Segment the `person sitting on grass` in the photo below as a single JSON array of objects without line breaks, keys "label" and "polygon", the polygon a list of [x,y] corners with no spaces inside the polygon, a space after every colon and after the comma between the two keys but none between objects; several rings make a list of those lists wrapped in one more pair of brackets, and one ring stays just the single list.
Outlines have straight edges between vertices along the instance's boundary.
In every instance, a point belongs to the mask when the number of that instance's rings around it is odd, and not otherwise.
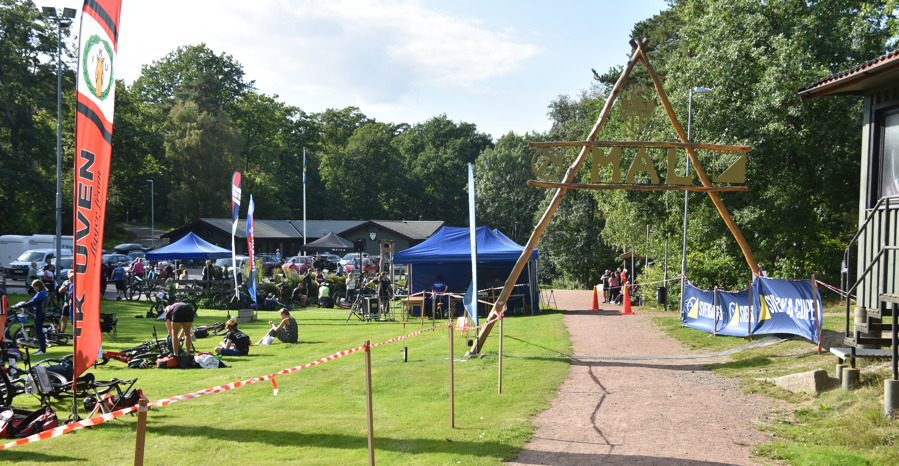
[{"label": "person sitting on grass", "polygon": [[273,337],[285,343],[296,343],[298,340],[298,327],[295,318],[291,317],[289,309],[281,308],[280,313],[282,320],[277,326],[272,321],[268,321],[272,329],[266,334],[266,337]]},{"label": "person sitting on grass", "polygon": [[330,304],[330,290],[328,282],[324,282],[319,286],[318,295],[319,296],[318,303],[319,307],[332,307]]},{"label": "person sitting on grass", "polygon": [[227,332],[220,346],[215,348],[215,353],[227,356],[247,356],[252,343],[250,337],[238,329],[238,322],[233,318],[228,320],[225,326]]},{"label": "person sitting on grass", "polygon": [[298,303],[303,307],[307,307],[307,303],[308,299],[304,281],[299,281],[296,287],[292,291],[291,300]]}]

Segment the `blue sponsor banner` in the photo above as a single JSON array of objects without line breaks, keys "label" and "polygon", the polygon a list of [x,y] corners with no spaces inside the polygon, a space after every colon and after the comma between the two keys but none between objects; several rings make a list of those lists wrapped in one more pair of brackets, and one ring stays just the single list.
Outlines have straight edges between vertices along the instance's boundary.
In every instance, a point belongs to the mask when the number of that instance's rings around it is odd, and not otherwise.
[{"label": "blue sponsor banner", "polygon": [[717,332],[719,334],[731,336],[740,336],[744,337],[749,335],[750,327],[750,321],[755,322],[757,319],[752,315],[749,300],[749,288],[736,292],[731,292],[717,291],[717,302],[721,318],[718,323]]},{"label": "blue sponsor banner", "polygon": [[[821,297],[810,280],[790,280],[759,278],[753,284],[753,306],[757,314],[757,323],[753,330],[753,334],[787,333],[804,337],[816,343],[818,342],[817,325],[820,321]],[[818,316],[815,311],[817,301]]]},{"label": "blue sponsor banner", "polygon": [[689,281],[684,284],[684,303],[682,313],[682,320],[685,326],[712,333],[716,325],[715,322],[721,318],[716,319],[716,308],[714,305],[714,292],[700,289],[695,287]]}]

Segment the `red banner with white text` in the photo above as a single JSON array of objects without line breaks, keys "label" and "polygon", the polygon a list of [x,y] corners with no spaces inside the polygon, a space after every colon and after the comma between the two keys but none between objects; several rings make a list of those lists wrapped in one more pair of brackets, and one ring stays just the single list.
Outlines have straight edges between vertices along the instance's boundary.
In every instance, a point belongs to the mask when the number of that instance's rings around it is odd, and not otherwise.
[{"label": "red banner with white text", "polygon": [[74,195],[75,270],[74,371],[74,379],[90,367],[96,359],[102,342],[100,326],[100,282],[103,236],[112,141],[115,82],[117,67],[117,43],[121,5],[121,0],[85,0],[82,10],[79,40],[75,134]]}]

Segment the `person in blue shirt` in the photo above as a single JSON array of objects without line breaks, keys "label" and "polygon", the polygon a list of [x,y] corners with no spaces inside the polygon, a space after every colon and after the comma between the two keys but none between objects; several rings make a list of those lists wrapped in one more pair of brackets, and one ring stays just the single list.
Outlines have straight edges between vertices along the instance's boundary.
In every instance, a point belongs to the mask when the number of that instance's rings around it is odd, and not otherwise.
[{"label": "person in blue shirt", "polygon": [[[438,274],[432,287],[433,311],[435,316],[447,309],[447,298],[446,294],[448,287],[446,284],[442,275]],[[441,305],[444,309],[438,309]]]},{"label": "person in blue shirt", "polygon": [[116,290],[116,300],[119,301],[123,299],[125,292],[126,287],[125,284],[125,270],[120,263],[112,270],[111,275],[112,280],[115,284]]},{"label": "person in blue shirt", "polygon": [[41,280],[34,280],[31,285],[36,292],[29,301],[16,305],[15,308],[30,308],[34,314],[35,332],[39,345],[39,351],[33,354],[40,355],[46,354],[47,345],[45,336],[43,330],[43,326],[46,316],[46,309],[49,296],[44,284]]}]

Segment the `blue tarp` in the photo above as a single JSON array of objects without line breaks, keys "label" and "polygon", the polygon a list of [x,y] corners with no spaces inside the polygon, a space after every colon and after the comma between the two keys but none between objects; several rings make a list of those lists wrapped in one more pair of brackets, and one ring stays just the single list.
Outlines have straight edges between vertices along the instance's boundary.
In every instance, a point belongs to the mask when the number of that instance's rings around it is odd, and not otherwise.
[{"label": "blue tarp", "polygon": [[[449,291],[460,295],[464,294],[471,281],[471,252],[469,228],[459,227],[443,227],[423,243],[395,254],[394,262],[398,264],[409,264],[411,268],[411,279],[410,292],[431,291],[437,275],[442,275]],[[481,226],[476,228],[478,272],[478,289],[483,289],[503,286],[524,248],[515,243],[500,231]],[[528,304],[534,310],[538,301],[538,292],[536,282],[538,250],[532,252],[529,266],[523,270],[517,281],[521,285],[516,287],[512,294],[524,294]],[[510,309],[517,305],[511,298],[509,304]],[[533,283],[533,289],[529,286]]]},{"label": "blue tarp", "polygon": [[190,231],[188,234],[177,241],[169,245],[146,253],[146,259],[151,260],[203,260],[223,258],[229,258],[233,255],[231,251],[211,244],[207,242]]}]

